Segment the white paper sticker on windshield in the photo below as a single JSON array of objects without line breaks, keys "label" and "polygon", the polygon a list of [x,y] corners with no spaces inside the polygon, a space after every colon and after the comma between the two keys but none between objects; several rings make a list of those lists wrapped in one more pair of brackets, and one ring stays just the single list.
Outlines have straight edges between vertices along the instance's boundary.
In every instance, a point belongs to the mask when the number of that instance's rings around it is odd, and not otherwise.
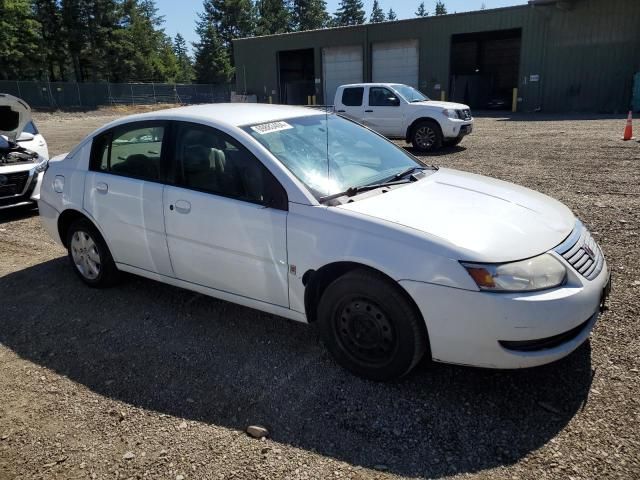
[{"label": "white paper sticker on windshield", "polygon": [[271,122],[253,126],[250,128],[254,131],[262,135],[273,132],[290,129],[294,127],[286,122],[282,121],[275,122]]}]

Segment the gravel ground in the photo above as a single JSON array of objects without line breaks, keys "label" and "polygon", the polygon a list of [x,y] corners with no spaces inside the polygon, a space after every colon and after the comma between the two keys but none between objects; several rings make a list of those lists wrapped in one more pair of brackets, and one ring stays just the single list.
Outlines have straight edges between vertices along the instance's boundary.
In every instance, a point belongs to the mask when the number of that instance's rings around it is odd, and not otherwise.
[{"label": "gravel ground", "polygon": [[[517,116],[478,118],[475,132],[458,147],[429,158],[429,162],[498,177],[542,191],[566,203],[589,226],[605,251],[614,279],[610,308],[599,321],[590,340],[568,357],[551,365],[523,371],[494,371],[425,363],[403,381],[383,385],[353,377],[334,364],[319,342],[315,328],[133,276],[116,288],[100,292],[84,287],[67,265],[63,250],[46,236],[34,211],[0,212],[0,478],[161,478],[172,479],[211,478],[347,478],[452,477],[506,479],[567,479],[640,478],[640,398],[638,325],[640,282],[639,228],[640,214],[640,143],[619,141],[624,121],[613,117],[574,118]],[[53,155],[65,151],[91,130],[118,115],[110,112],[36,115]],[[243,432],[251,424],[265,425],[272,433],[269,440],[254,440]]]}]

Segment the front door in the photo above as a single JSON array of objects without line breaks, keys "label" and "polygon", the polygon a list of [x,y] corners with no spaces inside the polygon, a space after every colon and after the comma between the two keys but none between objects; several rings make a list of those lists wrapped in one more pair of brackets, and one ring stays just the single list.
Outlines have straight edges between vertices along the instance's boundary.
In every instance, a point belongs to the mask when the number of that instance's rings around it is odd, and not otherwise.
[{"label": "front door", "polygon": [[403,110],[401,106],[400,100],[394,92],[385,87],[372,87],[369,88],[368,99],[368,104],[364,111],[364,123],[377,132],[390,137],[403,137],[406,132],[403,132]]},{"label": "front door", "polygon": [[85,178],[84,207],[100,227],[116,263],[124,264],[168,276],[173,276],[165,238],[162,199],[164,172],[161,160],[167,123],[159,121],[134,122],[117,127],[98,136],[93,140],[90,169]]},{"label": "front door", "polygon": [[288,308],[288,272],[286,242],[287,201],[285,192],[260,161],[229,135],[208,126],[184,122],[175,122],[175,152],[176,185],[165,187],[163,200],[168,248],[176,277],[184,281]]}]

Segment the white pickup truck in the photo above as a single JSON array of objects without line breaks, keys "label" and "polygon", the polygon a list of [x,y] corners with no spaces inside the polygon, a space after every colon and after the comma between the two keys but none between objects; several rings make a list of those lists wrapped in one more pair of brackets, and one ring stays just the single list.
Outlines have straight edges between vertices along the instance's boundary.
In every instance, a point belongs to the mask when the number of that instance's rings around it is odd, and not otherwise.
[{"label": "white pickup truck", "polygon": [[417,149],[425,152],[438,150],[442,145],[451,146],[459,144],[463,137],[473,131],[473,120],[469,106],[462,104],[449,102],[433,101],[414,88],[403,84],[381,83],[346,84],[337,88],[334,104],[336,113],[354,120],[390,138],[405,139]]}]

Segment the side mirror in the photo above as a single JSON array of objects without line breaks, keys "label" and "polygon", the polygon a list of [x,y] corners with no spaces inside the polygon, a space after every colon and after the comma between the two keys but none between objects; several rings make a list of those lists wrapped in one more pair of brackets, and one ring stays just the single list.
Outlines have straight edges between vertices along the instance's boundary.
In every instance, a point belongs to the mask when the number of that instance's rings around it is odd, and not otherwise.
[{"label": "side mirror", "polygon": [[35,136],[35,135],[32,134],[27,132],[22,132],[18,137],[16,141],[19,142],[25,142],[34,140]]},{"label": "side mirror", "polygon": [[400,100],[396,97],[389,97],[388,100],[389,101],[391,106],[400,106]]}]

